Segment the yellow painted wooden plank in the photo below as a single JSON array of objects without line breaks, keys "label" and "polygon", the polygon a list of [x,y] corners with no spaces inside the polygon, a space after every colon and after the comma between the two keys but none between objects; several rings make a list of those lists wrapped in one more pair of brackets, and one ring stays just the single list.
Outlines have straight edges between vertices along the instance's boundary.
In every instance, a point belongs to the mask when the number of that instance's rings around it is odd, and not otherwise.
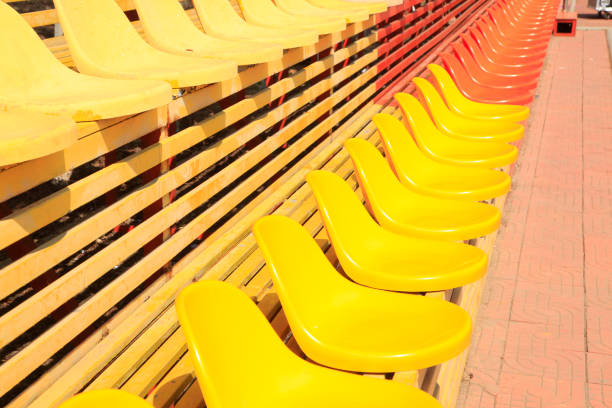
[{"label": "yellow painted wooden plank", "polygon": [[[298,200],[301,204],[297,212],[290,215],[299,222],[304,222],[305,219],[309,217],[316,208],[316,203],[311,193],[305,184],[300,190],[310,198],[306,201]],[[344,151],[344,158],[341,169],[329,168],[327,164],[325,168],[329,170],[339,172],[344,178],[352,172],[352,164],[348,161],[348,157]],[[307,222],[306,226],[318,232],[317,237],[322,240],[326,237],[325,233],[322,229],[322,224],[320,219],[315,220],[312,216]],[[145,370],[142,366],[134,376],[135,378],[143,376],[147,378],[151,376],[150,371],[155,371],[155,366],[147,366]],[[228,282],[231,282],[231,278],[238,274],[242,277],[235,282],[239,284],[244,274],[236,271],[230,275]],[[252,239],[250,235],[238,245],[236,247],[245,248],[243,247],[248,246],[245,241]],[[127,391],[138,393],[138,389],[124,387]],[[180,387],[183,381],[178,381],[173,383]],[[165,384],[161,387],[166,388],[172,386],[169,384]],[[352,180],[353,186],[356,187],[356,181]],[[329,242],[325,247],[330,251]],[[150,400],[155,398],[155,394],[150,396]],[[165,389],[161,393],[168,393]],[[163,362],[167,365],[171,362]],[[334,158],[335,160],[338,156],[337,154]],[[162,404],[156,406],[166,406]],[[138,352],[140,348],[134,351]],[[183,372],[181,376],[186,375]],[[254,245],[253,241],[250,245]],[[218,263],[215,267],[219,267]],[[176,396],[176,393],[171,394]],[[278,299],[275,301],[278,303]]]},{"label": "yellow painted wooden plank", "polygon": [[[27,309],[16,308],[0,320],[0,327],[10,336],[18,332],[13,326],[22,322],[16,318],[32,320],[32,308],[39,307],[41,317],[45,312],[40,307],[50,310],[48,303],[56,302],[62,297],[58,292],[61,283],[64,290],[74,290],[84,283],[82,274],[104,271],[140,247],[143,235],[146,242],[178,220],[181,212],[188,212],[197,206],[228,182],[218,175],[236,177],[236,173],[230,173],[235,167],[244,171],[260,161],[259,151],[266,147],[269,153],[279,145],[287,142],[290,137],[288,131],[297,120],[282,130],[245,155],[241,161],[231,165],[196,188],[137,227],[130,233],[109,245],[105,250],[95,255],[74,270],[81,269],[81,274],[67,274],[42,291],[48,294],[46,305],[38,297],[40,293],[22,304],[36,299],[36,304],[29,304]],[[159,268],[201,233],[204,228],[212,224],[214,218],[207,214],[215,208],[220,212],[219,217],[227,211],[227,207],[220,211],[214,206],[191,222],[191,228],[184,227],[174,236],[122,275],[121,281],[111,283],[94,296],[73,313],[39,337],[26,348],[0,367],[0,375],[10,370],[14,382],[31,371],[55,351],[119,300],[127,292],[131,291],[151,273]],[[330,128],[339,116],[346,115],[347,105],[324,121],[290,148],[297,149],[294,155],[305,148],[304,141],[317,139],[325,132],[318,129],[323,122]],[[325,101],[333,104],[345,98],[367,80],[367,74],[353,80]],[[275,172],[261,173],[268,165],[277,163],[278,157],[259,170],[256,174],[274,174],[280,167]],[[354,98],[354,105],[362,102],[366,95],[362,94],[362,98]],[[237,202],[223,203],[231,209]],[[71,279],[79,278],[69,285],[64,283]],[[240,200],[248,194],[248,188],[246,192],[240,196]],[[375,87],[368,87],[370,94],[374,91]],[[303,97],[312,99],[307,91]],[[316,106],[320,108],[326,106],[325,102]],[[137,236],[133,235],[136,230],[141,233]]]},{"label": "yellow painted wooden plank", "polygon": [[[74,366],[61,381],[53,385],[34,402],[31,406],[55,406],[64,399],[86,382],[114,356],[118,347],[122,347],[129,342],[135,330],[142,330],[151,320],[154,316],[154,311],[169,304],[179,290],[194,279],[202,275],[204,264],[216,261],[222,248],[231,247],[256,218],[267,212],[269,208],[274,207],[276,202],[283,197],[284,192],[294,188],[295,183],[303,183],[304,172],[298,172],[288,184],[271,195],[261,206],[259,210],[255,210],[228,234],[212,244],[208,251],[204,252],[194,260],[194,265],[186,268],[173,277],[167,286],[153,296],[148,304],[134,314],[128,327],[124,330],[117,330],[109,335],[100,346],[95,354],[91,354]],[[343,140],[349,135],[347,131],[342,136],[338,135],[334,141],[312,164],[324,163],[329,155],[337,150]],[[375,90],[369,87],[361,93],[363,97],[356,100],[358,105]]]},{"label": "yellow painted wooden plank", "polygon": [[6,408],[25,408],[29,406],[32,401],[53,384],[76,364],[119,326],[127,320],[135,310],[142,306],[147,301],[149,297],[163,286],[171,276],[165,274],[159,278],[134,299],[122,307],[110,320],[106,322],[85,340],[74,348],[69,354],[64,357],[49,370],[9,403]]},{"label": "yellow painted wooden plank", "polygon": [[[59,23],[58,15],[56,11],[53,7],[52,9],[36,11],[35,12],[21,13],[22,17],[27,21],[29,25],[33,27],[37,27]],[[132,0],[116,0],[117,3],[124,11],[136,9]],[[23,1],[21,0],[12,0],[15,1]]]},{"label": "yellow painted wooden plank", "polygon": [[118,119],[83,123],[79,123],[80,140],[65,150],[37,159],[22,163],[0,172],[0,203],[32,188],[113,150],[122,146],[163,126],[167,123],[166,108],[155,110],[149,111],[124,120]]}]

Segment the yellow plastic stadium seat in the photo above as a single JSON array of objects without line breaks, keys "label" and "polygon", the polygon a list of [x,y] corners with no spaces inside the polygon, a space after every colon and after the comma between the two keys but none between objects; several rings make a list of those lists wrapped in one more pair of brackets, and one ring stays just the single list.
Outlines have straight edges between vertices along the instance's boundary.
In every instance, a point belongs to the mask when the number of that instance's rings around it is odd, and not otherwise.
[{"label": "yellow plastic stadium seat", "polygon": [[272,273],[273,282],[293,334],[302,351],[312,360],[322,365],[348,371],[382,373],[414,370],[433,366],[451,359],[460,353],[469,345],[471,334],[471,317],[457,305],[437,298],[378,290],[359,285],[343,277],[330,263],[316,242],[302,226],[287,217],[279,216],[266,216],[255,223],[253,229],[256,240]]},{"label": "yellow plastic stadium seat", "polygon": [[370,216],[357,196],[343,179],[334,173],[319,170],[308,173],[307,180],[317,201],[320,214],[331,242],[344,272],[357,283],[379,289],[408,292],[423,292],[442,291],[462,286],[480,279],[486,273],[487,255],[477,247],[460,243],[420,239],[394,233],[380,227]]},{"label": "yellow plastic stadium seat", "polygon": [[247,22],[257,25],[276,28],[293,27],[301,29],[312,30],[316,31],[320,35],[343,31],[346,27],[346,23],[343,18],[337,17],[305,16],[298,16],[287,13],[276,7],[271,0],[238,0],[240,7]]},{"label": "yellow plastic stadium seat", "polygon": [[[190,285],[179,295],[176,306],[181,326],[187,340],[189,352],[207,407],[212,408],[235,408],[306,407],[329,408],[401,408],[406,407],[441,408],[440,404],[432,397],[419,389],[396,382],[344,373],[310,363],[298,357],[286,347],[256,305],[242,292],[228,283],[216,281],[205,281]],[[310,296],[317,296],[314,291]]]},{"label": "yellow plastic stadium seat", "polygon": [[0,109],[16,108],[46,113],[69,115],[76,121],[89,121],[134,114],[164,105],[172,101],[171,89],[165,82],[148,80],[134,81],[123,81],[97,78],[79,74],[68,68],[58,61],[25,20],[11,7],[0,1],[0,55],[9,56],[0,60]]},{"label": "yellow plastic stadium seat", "polygon": [[30,111],[12,109],[7,111],[0,109],[0,167],[41,157],[62,150],[76,142],[79,137],[75,123],[70,117],[63,115],[53,115]]},{"label": "yellow plastic stadium seat", "polygon": [[[409,236],[434,239],[467,240],[484,236],[494,231],[499,227],[501,216],[499,209],[487,204],[460,200],[444,199],[423,195],[413,191],[400,183],[383,157],[373,145],[362,139],[349,139],[345,143],[354,165],[358,181],[372,214],[381,226],[391,231]],[[420,171],[427,172],[427,166]]]},{"label": "yellow plastic stadium seat", "polygon": [[478,142],[461,140],[445,135],[438,130],[425,109],[415,97],[406,93],[397,93],[394,97],[399,102],[405,121],[410,128],[419,148],[428,156],[439,162],[459,166],[485,168],[500,168],[515,162],[518,157],[518,149],[514,146],[506,143],[492,142]]},{"label": "yellow plastic stadium seat", "polygon": [[469,141],[511,142],[520,140],[524,134],[524,127],[520,124],[508,121],[477,119],[471,119],[460,115],[448,109],[444,101],[433,85],[423,78],[415,77],[412,81],[420,92],[421,100],[427,105],[429,112],[435,123],[439,131],[449,136]]},{"label": "yellow plastic stadium seat", "polygon": [[413,190],[425,194],[445,198],[478,201],[486,200],[503,195],[510,190],[511,182],[510,176],[504,172],[488,169],[460,167],[437,162],[425,155],[416,145],[408,131],[400,121],[391,115],[383,114],[377,114],[372,118],[380,133],[387,159],[400,181],[407,187]]},{"label": "yellow plastic stadium seat", "polygon": [[504,104],[491,104],[476,102],[469,99],[462,95],[448,72],[442,67],[436,64],[429,64],[427,67],[433,75],[437,87],[444,98],[446,103],[449,108],[459,114],[469,118],[478,119],[489,119],[519,122],[526,120],[529,116],[529,108],[525,106]]},{"label": "yellow plastic stadium seat", "polygon": [[318,7],[340,10],[366,10],[369,14],[374,14],[383,12],[387,10],[387,4],[385,1],[373,2],[354,2],[339,0],[308,0],[309,2]]},{"label": "yellow plastic stadium seat", "polygon": [[275,3],[280,9],[290,14],[317,17],[337,17],[344,18],[348,24],[367,20],[370,17],[366,10],[338,10],[326,9],[314,6],[306,0],[276,0]]},{"label": "yellow plastic stadium seat", "polygon": [[71,398],[60,405],[59,408],[146,408],[152,408],[154,407],[141,398],[127,392],[115,389],[108,389],[106,390],[100,390],[88,391],[77,395]]},{"label": "yellow plastic stadium seat", "polygon": [[262,27],[246,23],[236,12],[232,7],[228,0],[192,0],[203,28],[206,33],[213,36],[230,40],[246,40],[258,42],[271,42],[279,44],[284,48],[292,48],[306,46],[316,43],[318,40],[318,34],[313,30],[301,30],[289,28],[278,28]]},{"label": "yellow plastic stadium seat", "polygon": [[[388,7],[400,5],[404,4],[404,0],[385,0],[385,3],[386,1]],[[365,3],[378,2],[381,0],[345,0],[350,2]]]},{"label": "yellow plastic stadium seat", "polygon": [[164,52],[154,48],[141,38],[115,0],[54,0],[59,19],[61,24],[74,61],[80,72],[97,76],[121,79],[155,79],[167,81],[174,88],[188,87],[212,83],[229,79],[237,75],[237,65],[234,61],[181,56]]},{"label": "yellow plastic stadium seat", "polygon": [[241,65],[248,65],[262,63],[281,59],[283,55],[283,50],[281,46],[273,43],[268,44],[252,42],[244,40],[238,41],[225,40],[206,35],[195,26],[181,5],[177,0],[135,0],[134,2],[148,42],[158,49],[171,53],[198,57],[219,58],[232,60]]}]

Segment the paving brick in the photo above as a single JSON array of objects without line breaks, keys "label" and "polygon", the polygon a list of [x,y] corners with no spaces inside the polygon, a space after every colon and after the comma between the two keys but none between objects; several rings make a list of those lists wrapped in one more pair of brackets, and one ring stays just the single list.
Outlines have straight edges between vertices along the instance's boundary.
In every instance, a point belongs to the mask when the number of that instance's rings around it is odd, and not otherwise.
[{"label": "paving brick", "polygon": [[588,398],[589,408],[608,408],[612,407],[612,386],[608,385],[596,384],[588,384]]},{"label": "paving brick", "polygon": [[468,357],[467,367],[470,368],[488,372],[492,376],[501,372],[501,368],[504,351],[506,346],[507,330],[507,322],[502,320],[479,318],[477,323],[474,327],[474,329]]},{"label": "paving brick", "polygon": [[587,378],[589,383],[612,385],[612,355],[588,352],[587,355]]},{"label": "paving brick", "polygon": [[612,314],[609,309],[593,306],[589,306],[587,309],[587,348],[589,352],[612,354]]},{"label": "paving brick", "polygon": [[586,404],[586,395],[585,391],[586,385],[583,381],[556,380],[551,378],[535,376],[510,374],[511,373],[502,373],[497,395],[495,408],[540,407],[545,408],[585,408]]},{"label": "paving brick", "polygon": [[[458,401],[458,408],[540,408],[563,407],[589,408],[612,407],[612,249],[612,136],[612,74],[605,33],[601,31],[578,31],[575,37],[552,39],[530,118],[513,178],[513,189],[507,199],[504,217],[487,277],[489,281],[483,293],[480,318],[476,323],[472,348],[469,353]],[[586,7],[586,0],[577,0],[577,7]]]}]

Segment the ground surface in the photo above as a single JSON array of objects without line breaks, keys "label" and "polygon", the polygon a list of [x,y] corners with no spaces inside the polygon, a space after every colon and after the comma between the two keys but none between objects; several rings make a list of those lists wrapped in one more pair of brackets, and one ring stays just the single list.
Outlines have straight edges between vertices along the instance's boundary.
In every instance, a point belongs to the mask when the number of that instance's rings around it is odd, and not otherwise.
[{"label": "ground surface", "polygon": [[540,84],[539,96],[532,107],[532,114],[506,206],[503,225],[498,236],[458,402],[458,408],[487,408],[612,407],[612,204],[612,74],[605,31],[578,31],[576,37],[553,37],[547,62]]}]

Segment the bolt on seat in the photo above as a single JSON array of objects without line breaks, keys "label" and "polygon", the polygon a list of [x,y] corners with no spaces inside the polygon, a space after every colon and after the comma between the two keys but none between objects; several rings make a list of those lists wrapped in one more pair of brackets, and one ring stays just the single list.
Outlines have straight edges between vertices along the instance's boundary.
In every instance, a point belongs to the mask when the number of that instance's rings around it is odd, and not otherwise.
[{"label": "bolt on seat", "polygon": [[315,6],[306,0],[276,0],[275,3],[279,8],[287,13],[300,16],[325,17],[337,17],[344,18],[347,23],[352,23],[364,21],[368,19],[370,14],[365,10],[341,10],[327,9]]},{"label": "bolt on seat", "polygon": [[[361,139],[350,139],[344,144],[353,162],[357,179],[372,215],[383,228],[407,236],[423,238],[455,241],[472,239],[484,236],[496,230],[500,226],[501,212],[492,205],[464,200],[439,198],[424,194],[402,184],[382,156],[374,146]],[[426,173],[429,169],[426,166],[422,171]]]},{"label": "bolt on seat", "polygon": [[434,64],[428,64],[427,67],[432,74],[438,89],[444,98],[449,109],[459,114],[469,118],[478,119],[490,119],[504,121],[520,122],[526,120],[529,116],[530,111],[528,107],[519,105],[499,104],[483,103],[474,101],[465,97],[457,87],[449,73],[441,66]]},{"label": "bolt on seat", "polygon": [[343,277],[330,263],[316,242],[302,226],[289,218],[281,216],[266,216],[256,222],[253,228],[254,235],[271,272],[274,284],[293,334],[302,351],[311,359],[324,366],[356,372],[382,373],[414,370],[434,366],[455,357],[469,345],[472,325],[470,316],[458,306],[437,298],[378,290],[359,285]]},{"label": "bolt on seat", "polygon": [[237,75],[237,64],[232,61],[217,59],[188,57],[167,53],[154,48],[141,38],[119,6],[114,0],[54,0],[59,19],[75,63],[80,72],[97,76],[121,79],[154,79],[167,81],[174,89],[213,83],[229,79]]},{"label": "bolt on seat", "polygon": [[135,5],[148,42],[156,48],[169,53],[206,58],[221,58],[235,61],[238,65],[249,65],[268,62],[281,59],[284,51],[280,45],[272,43],[260,43],[248,41],[235,41],[216,38],[205,34],[195,26],[181,5],[177,0],[134,0]]},{"label": "bolt on seat", "polygon": [[66,115],[53,115],[17,109],[4,110],[0,109],[0,167],[30,160],[63,150],[77,141],[78,137],[77,127],[72,119]]},{"label": "bolt on seat", "polygon": [[425,102],[431,117],[432,117],[438,130],[444,134],[455,138],[470,141],[513,142],[521,139],[524,134],[524,127],[520,124],[512,122],[506,121],[478,119],[478,120],[464,117],[453,111],[449,110],[444,101],[433,85],[428,81],[419,77],[415,77],[412,81],[420,92],[421,100]]},{"label": "bolt on seat", "polygon": [[387,3],[383,1],[375,2],[355,2],[339,0],[307,0],[312,4],[318,7],[329,9],[337,10],[366,11],[370,14],[374,14],[383,12],[387,10]]},{"label": "bolt on seat", "polygon": [[392,116],[384,114],[377,114],[372,118],[378,128],[389,165],[393,168],[397,177],[401,183],[411,190],[436,197],[451,199],[460,199],[474,201],[486,200],[503,195],[510,190],[511,180],[509,175],[503,172],[489,169],[460,167],[441,163],[434,160],[427,156],[419,149],[407,130],[399,120]]},{"label": "bolt on seat", "polygon": [[44,113],[66,115],[77,121],[89,121],[135,114],[167,104],[171,101],[171,88],[165,83],[160,81],[144,80],[124,81],[98,78],[76,73],[58,61],[27,22],[11,7],[0,1],[0,54],[11,57],[3,58],[0,64],[0,109],[12,108]]},{"label": "bolt on seat", "polygon": [[415,96],[405,93],[397,93],[394,97],[401,107],[405,121],[410,126],[411,132],[418,146],[426,155],[439,162],[459,166],[483,168],[500,168],[515,162],[518,156],[518,150],[515,146],[501,142],[484,142],[461,140],[444,134],[438,130],[425,109]]},{"label": "bolt on seat", "polygon": [[313,192],[328,235],[344,272],[355,282],[372,288],[405,292],[425,292],[442,291],[463,286],[479,279],[486,273],[487,257],[484,251],[474,246],[452,242],[415,238],[386,230],[377,224],[371,217],[355,193],[343,179],[334,173],[318,170],[310,172],[307,176],[307,181]]},{"label": "bolt on seat", "polygon": [[102,390],[93,390],[78,394],[69,399],[60,405],[59,408],[107,408],[111,407],[116,408],[153,408],[153,406],[143,399],[137,396],[121,390],[115,389],[104,389]]},{"label": "bolt on seat", "polygon": [[[419,389],[396,382],[366,377],[334,370],[305,361],[292,352],[281,340],[265,317],[248,296],[228,283],[216,281],[203,281],[189,285],[177,298],[176,307],[181,327],[187,341],[189,353],[207,408],[263,408],[272,407],[367,408],[406,407],[441,408],[440,404],[432,397]],[[312,305],[314,295],[319,302],[320,288],[306,294]],[[289,298],[295,302],[301,299]]]},{"label": "bolt on seat", "polygon": [[316,32],[311,30],[302,30],[287,28],[277,28],[263,27],[249,24],[240,17],[227,0],[193,0],[193,4],[205,32],[210,35],[221,38],[231,40],[244,40],[267,43],[271,42],[279,44],[284,48],[290,48],[301,47],[311,45],[318,41],[318,36]]},{"label": "bolt on seat", "polygon": [[287,13],[275,6],[271,0],[237,0],[240,6],[243,14],[247,22],[266,27],[281,28],[289,26],[297,28],[316,31],[320,35],[343,31],[347,27],[344,18],[336,17],[308,16],[298,16]]}]

